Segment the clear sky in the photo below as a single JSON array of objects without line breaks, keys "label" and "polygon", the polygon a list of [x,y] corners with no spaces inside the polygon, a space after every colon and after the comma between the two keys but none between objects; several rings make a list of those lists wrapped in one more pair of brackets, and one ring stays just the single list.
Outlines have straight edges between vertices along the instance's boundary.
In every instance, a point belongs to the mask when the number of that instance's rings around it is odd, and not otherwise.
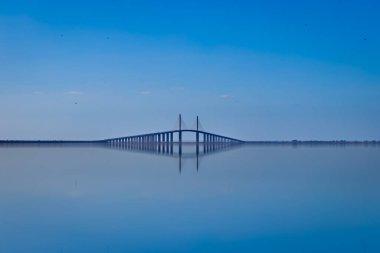
[{"label": "clear sky", "polygon": [[182,113],[189,128],[198,114],[205,130],[249,140],[334,139],[380,139],[380,2],[374,0],[268,1],[140,1],[103,0],[83,1],[36,1],[0,0],[0,139],[94,139],[174,129],[178,113]]}]

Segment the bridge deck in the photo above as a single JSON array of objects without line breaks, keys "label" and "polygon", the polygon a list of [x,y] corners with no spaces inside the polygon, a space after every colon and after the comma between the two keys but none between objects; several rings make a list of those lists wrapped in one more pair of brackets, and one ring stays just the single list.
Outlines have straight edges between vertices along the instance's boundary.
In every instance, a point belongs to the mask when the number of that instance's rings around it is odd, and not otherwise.
[{"label": "bridge deck", "polygon": [[[146,134],[142,134],[129,136],[114,138],[113,138],[102,140],[107,142],[111,141],[120,140],[124,139],[135,138],[145,137],[162,135],[178,133],[189,132],[196,133],[208,136],[210,136],[226,140],[237,142],[244,142],[244,141],[237,139],[221,135],[203,131],[199,130],[183,129],[185,130],[175,130],[167,131],[155,132]],[[207,142],[211,142],[213,141],[209,141]]]}]

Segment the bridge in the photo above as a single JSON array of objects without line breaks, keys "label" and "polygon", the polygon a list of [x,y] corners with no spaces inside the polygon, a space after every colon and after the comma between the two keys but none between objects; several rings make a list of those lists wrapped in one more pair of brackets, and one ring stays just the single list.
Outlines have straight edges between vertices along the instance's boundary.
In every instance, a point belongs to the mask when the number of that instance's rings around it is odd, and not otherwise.
[{"label": "bridge", "polygon": [[[229,137],[204,131],[199,129],[200,127],[199,117],[196,118],[196,129],[182,129],[182,118],[180,113],[179,118],[179,129],[175,130],[151,133],[147,134],[108,139],[101,141],[106,144],[106,146],[114,149],[167,156],[170,157],[177,158],[179,170],[181,172],[183,159],[196,159],[196,167],[198,172],[199,164],[199,159],[205,156],[215,153],[225,151],[238,146],[238,144],[244,143],[244,141]],[[195,140],[184,142],[182,134],[187,132],[195,134]],[[195,150],[189,153],[183,152],[183,149],[186,144],[195,144]]]},{"label": "bridge", "polygon": [[179,129],[175,130],[151,133],[124,137],[114,138],[101,140],[109,144],[128,143],[152,143],[182,143],[183,139],[182,137],[185,132],[195,133],[195,139],[194,143],[199,143],[201,142],[205,144],[210,143],[228,143],[230,144],[243,143],[244,141],[229,137],[208,132],[199,130],[199,118],[197,115],[196,124],[196,129],[182,129],[182,118],[180,113],[179,118]]}]

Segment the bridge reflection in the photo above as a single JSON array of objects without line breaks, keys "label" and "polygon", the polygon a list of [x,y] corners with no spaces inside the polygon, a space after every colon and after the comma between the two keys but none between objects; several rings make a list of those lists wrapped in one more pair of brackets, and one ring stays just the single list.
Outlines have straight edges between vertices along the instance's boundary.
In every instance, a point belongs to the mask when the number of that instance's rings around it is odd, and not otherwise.
[{"label": "bridge reflection", "polygon": [[104,146],[108,148],[131,152],[134,152],[147,154],[165,156],[178,159],[178,163],[179,173],[182,169],[182,161],[185,159],[196,159],[196,166],[197,172],[199,169],[199,163],[200,159],[206,156],[226,151],[237,148],[242,146],[242,143],[228,142],[190,143],[175,143],[171,142],[159,143],[133,142],[118,142],[114,143],[108,143]]}]

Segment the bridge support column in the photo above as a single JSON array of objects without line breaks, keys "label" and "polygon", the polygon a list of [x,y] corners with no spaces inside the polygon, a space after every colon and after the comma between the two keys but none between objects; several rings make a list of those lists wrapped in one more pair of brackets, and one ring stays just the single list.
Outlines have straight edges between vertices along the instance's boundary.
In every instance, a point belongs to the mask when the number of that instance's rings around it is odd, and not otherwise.
[{"label": "bridge support column", "polygon": [[179,114],[179,143],[182,143],[182,121],[181,114]]},{"label": "bridge support column", "polygon": [[170,153],[173,154],[173,132],[171,132],[171,136],[170,147]]}]

